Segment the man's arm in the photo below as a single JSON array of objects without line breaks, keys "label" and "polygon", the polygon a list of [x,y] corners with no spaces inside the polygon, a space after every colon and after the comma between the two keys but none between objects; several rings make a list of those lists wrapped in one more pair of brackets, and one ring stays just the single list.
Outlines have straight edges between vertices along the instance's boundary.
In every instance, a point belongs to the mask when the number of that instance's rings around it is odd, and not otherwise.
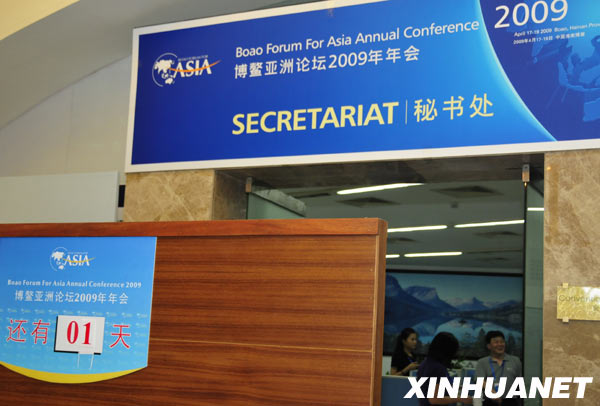
[{"label": "man's arm", "polygon": [[[476,378],[481,377],[486,378],[487,376],[485,358],[481,358],[483,359],[479,359],[476,365],[475,372],[475,376]],[[483,401],[481,398],[474,398],[473,401],[473,405],[476,406],[481,406]]]},{"label": "man's arm", "polygon": [[521,377],[522,375],[522,364],[519,358],[517,357],[516,356],[517,364],[517,376]]},{"label": "man's arm", "polygon": [[475,372],[475,376],[477,377],[481,377],[486,378],[487,376],[485,358],[480,358],[482,359],[479,359],[476,365]]}]

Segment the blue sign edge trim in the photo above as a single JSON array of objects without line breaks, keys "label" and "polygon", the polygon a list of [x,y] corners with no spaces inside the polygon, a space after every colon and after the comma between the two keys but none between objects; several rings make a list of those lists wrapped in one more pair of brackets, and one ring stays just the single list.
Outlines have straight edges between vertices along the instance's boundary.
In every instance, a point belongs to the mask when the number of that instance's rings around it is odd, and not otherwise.
[{"label": "blue sign edge trim", "polygon": [[439,158],[450,158],[474,156],[482,156],[505,155],[525,153],[538,153],[562,151],[592,149],[600,149],[600,139],[546,142],[515,144],[503,144],[484,146],[461,147],[369,152],[288,156],[261,158],[232,159],[197,161],[175,162],[148,164],[131,164],[131,155],[129,155],[125,168],[125,173],[173,170],[208,169],[227,169],[247,167],[257,167],[280,166],[334,163],[342,163],[405,160]]}]

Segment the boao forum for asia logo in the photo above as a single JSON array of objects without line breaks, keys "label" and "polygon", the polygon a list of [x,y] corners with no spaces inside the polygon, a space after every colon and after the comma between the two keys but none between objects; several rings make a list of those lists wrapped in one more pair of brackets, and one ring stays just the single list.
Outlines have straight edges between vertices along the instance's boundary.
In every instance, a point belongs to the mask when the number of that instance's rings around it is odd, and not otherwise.
[{"label": "boao forum for asia logo", "polygon": [[155,84],[160,87],[168,85],[172,85],[179,79],[186,79],[194,77],[199,77],[205,74],[212,75],[212,67],[218,64],[220,61],[210,63],[207,55],[180,58],[173,53],[164,53],[157,58],[153,64],[152,69],[152,77]]},{"label": "boao forum for asia logo", "polygon": [[50,256],[50,263],[52,268],[56,271],[61,271],[67,269],[81,269],[84,267],[89,267],[91,262],[94,258],[90,258],[88,252],[76,252],[70,251],[63,247],[57,247],[52,252]]}]

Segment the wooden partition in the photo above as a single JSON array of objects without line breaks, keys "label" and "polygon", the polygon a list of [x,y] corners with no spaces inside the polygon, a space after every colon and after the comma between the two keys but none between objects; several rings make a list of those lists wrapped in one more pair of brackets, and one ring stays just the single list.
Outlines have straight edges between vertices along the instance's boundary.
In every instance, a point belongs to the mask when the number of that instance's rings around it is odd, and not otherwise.
[{"label": "wooden partition", "polygon": [[140,223],[0,225],[0,236],[158,236],[148,367],[135,373],[107,381],[75,385],[53,384],[28,378],[0,367],[0,395],[2,404],[43,405],[161,405],[275,406],[292,405],[379,405],[381,380],[386,223],[376,219],[346,220],[284,220]]}]

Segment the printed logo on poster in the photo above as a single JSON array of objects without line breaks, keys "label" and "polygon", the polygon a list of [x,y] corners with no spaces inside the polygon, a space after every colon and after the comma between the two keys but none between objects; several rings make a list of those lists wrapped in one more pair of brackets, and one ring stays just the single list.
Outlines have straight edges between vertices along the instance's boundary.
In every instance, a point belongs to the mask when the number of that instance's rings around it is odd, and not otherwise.
[{"label": "printed logo on poster", "polygon": [[67,269],[83,269],[90,266],[91,261],[95,259],[90,257],[88,252],[80,252],[70,251],[63,247],[58,247],[54,249],[50,255],[50,263],[52,268],[56,271],[61,271]]},{"label": "printed logo on poster", "polygon": [[211,63],[207,55],[180,57],[173,53],[164,53],[156,59],[152,67],[152,77],[155,84],[160,87],[167,85],[172,85],[179,79],[187,79],[202,76],[205,74],[212,75],[212,67],[218,64],[221,60]]}]

